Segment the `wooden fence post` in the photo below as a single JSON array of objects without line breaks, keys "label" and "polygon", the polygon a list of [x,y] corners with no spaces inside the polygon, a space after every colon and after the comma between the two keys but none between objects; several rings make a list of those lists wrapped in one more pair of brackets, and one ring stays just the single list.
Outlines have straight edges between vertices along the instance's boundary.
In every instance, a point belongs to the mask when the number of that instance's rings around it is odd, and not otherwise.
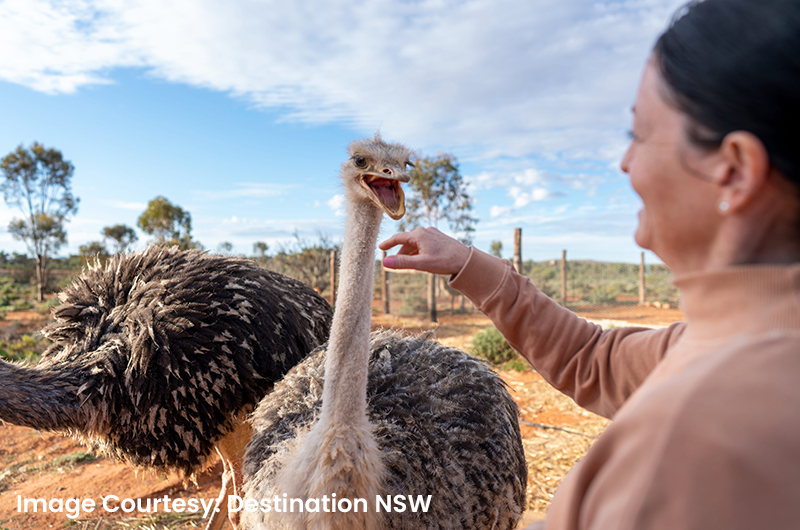
[{"label": "wooden fence post", "polygon": [[641,251],[641,257],[639,271],[639,305],[645,305],[645,295],[646,291],[645,276],[645,253]]},{"label": "wooden fence post", "polygon": [[562,253],[561,264],[561,295],[562,305],[566,307],[567,303],[567,270],[566,257],[567,251],[563,249]]},{"label": "wooden fence post", "polygon": [[[381,284],[382,286],[382,293],[384,313],[388,315],[390,312],[390,302],[389,279],[389,271],[381,264],[382,278]],[[385,259],[387,255],[387,251],[382,251],[382,258]]]},{"label": "wooden fence post", "polygon": [[336,286],[336,251],[331,249],[330,254],[330,280],[331,302],[332,308],[335,304]]},{"label": "wooden fence post", "polygon": [[513,265],[516,271],[520,274],[522,274],[522,263],[521,248],[522,244],[521,239],[521,228],[514,228],[514,246]]},{"label": "wooden fence post", "polygon": [[435,323],[437,320],[436,297],[436,276],[433,274],[428,274],[428,300],[430,315],[430,321]]}]

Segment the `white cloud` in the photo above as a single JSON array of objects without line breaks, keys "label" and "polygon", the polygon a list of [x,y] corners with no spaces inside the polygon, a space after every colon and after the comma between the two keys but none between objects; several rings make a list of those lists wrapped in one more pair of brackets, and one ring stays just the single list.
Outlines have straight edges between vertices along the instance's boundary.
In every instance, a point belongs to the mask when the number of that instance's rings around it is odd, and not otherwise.
[{"label": "white cloud", "polygon": [[492,171],[485,171],[475,175],[468,175],[464,177],[469,186],[476,190],[485,189],[490,189],[495,187],[498,174]]},{"label": "white cloud", "polygon": [[327,201],[327,204],[337,217],[345,216],[345,196],[342,194],[335,194],[331,199]]},{"label": "white cloud", "polygon": [[512,210],[510,207],[503,207],[495,205],[490,208],[490,217],[505,217],[511,214]]},{"label": "white cloud", "polygon": [[567,195],[562,191],[550,189],[557,185],[565,184],[575,189],[592,191],[581,185],[572,186],[570,180],[561,175],[555,173],[542,171],[536,168],[527,168],[520,171],[506,172],[483,172],[474,176],[468,176],[466,180],[475,189],[505,188],[509,198],[513,199],[513,207],[503,207],[496,205],[489,209],[491,217],[507,216],[516,208],[522,208],[533,202],[551,200]]},{"label": "white cloud", "polygon": [[195,193],[199,198],[207,200],[232,199],[243,199],[270,198],[285,194],[293,185],[269,183],[239,183],[234,185],[233,189],[226,190],[204,191],[197,190]]},{"label": "white cloud", "polygon": [[284,245],[290,245],[296,240],[295,235],[312,242],[322,234],[334,240],[339,237],[343,225],[339,223],[331,223],[331,218],[305,216],[297,218],[278,219],[271,217],[267,218],[228,216],[226,217],[198,217],[195,227],[193,223],[193,236],[207,248],[216,248],[221,242],[226,241],[234,244],[234,253],[251,254],[254,241],[262,241],[268,244],[272,252]]},{"label": "white cloud", "polygon": [[563,193],[552,192],[552,191],[542,188],[535,188],[529,191],[524,191],[516,186],[509,189],[509,194],[514,200],[514,207],[517,208],[523,207],[527,205],[531,202],[547,200],[555,198],[563,195]]},{"label": "white cloud", "polygon": [[567,183],[571,189],[584,192],[587,197],[591,197],[595,195],[597,190],[606,180],[606,179],[598,175],[584,174],[578,174],[569,179]]},{"label": "white cloud", "polygon": [[534,167],[528,167],[523,169],[507,170],[503,169],[494,171],[484,171],[477,175],[469,175],[465,179],[471,187],[477,190],[483,189],[521,187],[545,187],[561,183],[566,180],[565,176],[552,171],[544,171]]},{"label": "white cloud", "polygon": [[6,208],[5,205],[0,209],[0,230],[5,230],[5,229],[13,218],[22,216],[20,210],[13,210],[10,208]]},{"label": "white cloud", "polygon": [[515,176],[515,181],[522,185],[528,186],[532,186],[544,183],[548,180],[541,171],[534,168],[530,168],[523,171]]},{"label": "white cloud", "polygon": [[125,35],[121,34],[112,14],[105,14],[96,3],[85,1],[63,2],[49,2],[38,0],[7,0],[0,4],[0,49],[4,50],[0,64],[0,77],[8,81],[21,84],[46,93],[70,93],[85,85],[108,83],[104,70],[111,67],[130,66],[144,66],[145,62],[128,43]]},{"label": "white cloud", "polygon": [[114,68],[138,67],[161,79],[226,92],[261,106],[279,109],[284,119],[314,123],[340,121],[367,132],[380,128],[388,135],[419,147],[458,149],[473,158],[514,157],[560,153],[570,157],[606,158],[619,150],[622,114],[631,104],[640,70],[656,35],[665,27],[670,13],[684,0],[634,0],[602,4],[591,0],[423,0],[402,3],[391,0],[318,0],[311,2],[244,0],[221,3],[208,0],[6,0],[0,3],[0,49],[14,52],[0,54],[0,78],[48,93],[69,93],[88,85],[112,82]]}]

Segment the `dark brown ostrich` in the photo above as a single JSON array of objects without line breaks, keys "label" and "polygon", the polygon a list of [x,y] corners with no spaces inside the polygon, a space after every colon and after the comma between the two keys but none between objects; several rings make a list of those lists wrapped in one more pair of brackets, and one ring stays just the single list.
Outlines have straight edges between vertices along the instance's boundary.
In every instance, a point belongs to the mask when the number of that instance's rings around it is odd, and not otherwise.
[{"label": "dark brown ostrich", "polygon": [[[104,453],[139,466],[164,470],[180,470],[188,476],[203,468],[215,447],[221,456],[225,470],[220,499],[241,487],[241,458],[252,431],[243,418],[288,370],[302,360],[312,349],[327,338],[332,316],[329,304],[303,283],[257,267],[248,260],[156,247],[137,253],[115,255],[104,267],[90,268],[60,295],[61,305],[53,310],[54,321],[42,331],[52,343],[37,366],[26,366],[0,361],[0,420],[42,430],[61,431],[76,436]],[[224,524],[227,502],[223,502],[207,528],[220,529]]]}]

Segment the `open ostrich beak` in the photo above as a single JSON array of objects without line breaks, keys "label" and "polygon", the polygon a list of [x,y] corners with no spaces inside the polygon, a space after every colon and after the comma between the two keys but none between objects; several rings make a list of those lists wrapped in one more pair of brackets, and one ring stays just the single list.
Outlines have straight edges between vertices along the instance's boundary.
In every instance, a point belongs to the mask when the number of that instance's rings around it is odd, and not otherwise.
[{"label": "open ostrich beak", "polygon": [[410,178],[404,173],[389,175],[385,174],[363,173],[361,176],[360,185],[368,192],[371,199],[388,215],[395,220],[401,219],[405,213],[405,202],[404,193],[401,186],[401,182],[409,182]]}]

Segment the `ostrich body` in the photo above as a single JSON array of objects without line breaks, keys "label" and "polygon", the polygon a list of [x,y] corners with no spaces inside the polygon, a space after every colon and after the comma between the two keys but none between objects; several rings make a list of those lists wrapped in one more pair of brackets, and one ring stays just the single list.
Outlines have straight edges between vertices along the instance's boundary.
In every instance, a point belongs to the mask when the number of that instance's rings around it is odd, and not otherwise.
[{"label": "ostrich body", "polygon": [[[189,476],[206,465],[213,448],[219,452],[225,468],[221,501],[230,489],[241,487],[241,459],[252,430],[242,419],[285,373],[327,337],[332,311],[325,301],[304,284],[258,267],[247,260],[155,247],[139,253],[118,254],[102,268],[90,268],[60,295],[61,305],[53,310],[54,321],[42,331],[52,343],[36,367],[0,362],[0,419],[14,424],[69,433],[109,455],[136,465],[163,470],[178,470]],[[208,528],[222,528],[228,503],[223,502]]]},{"label": "ostrich body", "polygon": [[[290,528],[324,530],[423,529],[507,529],[515,527],[524,509],[527,472],[518,423],[518,411],[502,380],[481,361],[421,337],[408,337],[389,330],[370,334],[370,323],[375,247],[383,210],[396,220],[405,212],[400,182],[408,180],[405,169],[410,152],[398,144],[385,144],[377,135],[374,140],[354,142],[350,147],[351,158],[342,167],[348,211],[342,255],[340,289],[329,342],[289,372],[261,402],[251,417],[254,434],[245,456],[245,496],[251,499],[301,499],[341,499],[366,499],[367,509],[356,512],[297,511],[276,515],[274,511],[244,511],[242,520],[246,528]],[[380,513],[375,495],[431,496],[427,512]]]}]

